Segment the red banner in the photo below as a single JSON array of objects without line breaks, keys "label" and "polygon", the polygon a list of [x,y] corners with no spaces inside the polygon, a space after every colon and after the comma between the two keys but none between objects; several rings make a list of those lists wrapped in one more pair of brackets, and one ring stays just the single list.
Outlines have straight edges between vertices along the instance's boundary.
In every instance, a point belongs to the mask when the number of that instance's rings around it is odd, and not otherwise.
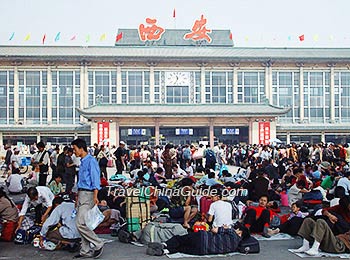
[{"label": "red banner", "polygon": [[98,122],[98,144],[101,145],[109,145],[109,122]]},{"label": "red banner", "polygon": [[269,144],[270,136],[270,122],[259,122],[259,144]]}]

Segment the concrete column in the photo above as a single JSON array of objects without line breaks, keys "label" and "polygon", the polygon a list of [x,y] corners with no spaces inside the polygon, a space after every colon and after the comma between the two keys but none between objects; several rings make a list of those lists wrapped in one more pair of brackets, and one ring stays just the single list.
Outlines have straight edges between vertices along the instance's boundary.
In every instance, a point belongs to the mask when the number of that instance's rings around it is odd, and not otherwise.
[{"label": "concrete column", "polygon": [[160,143],[160,125],[159,120],[157,117],[155,120],[155,145],[159,145]]},{"label": "concrete column", "polygon": [[155,81],[154,72],[154,68],[152,65],[150,68],[150,83],[149,90],[150,100],[150,104],[154,104],[155,102],[154,94],[155,88]]},{"label": "concrete column", "polygon": [[[83,98],[84,100],[84,104],[83,108],[85,108],[89,106],[88,97],[88,88],[89,82],[88,71],[88,67],[86,66],[84,66],[84,80],[83,87],[85,90]],[[81,87],[82,89],[82,86]]]},{"label": "concrete column", "polygon": [[51,68],[52,67],[48,66],[47,71],[47,120],[48,124],[51,124],[52,122],[52,73]]},{"label": "concrete column", "polygon": [[248,128],[249,126],[248,133],[248,138],[249,144],[253,144],[253,139],[252,132],[253,122],[252,120],[254,119],[250,118],[248,122]]},{"label": "concrete column", "polygon": [[291,142],[290,136],[290,132],[287,132],[286,141],[287,144],[290,144]]},{"label": "concrete column", "polygon": [[118,147],[120,140],[120,125],[119,121],[116,121],[115,134],[116,132],[116,140],[115,138],[116,142],[116,146]]},{"label": "concrete column", "polygon": [[203,66],[201,66],[201,103],[204,104],[206,103],[205,90],[205,67]]},{"label": "concrete column", "polygon": [[94,145],[92,144],[97,143],[98,139],[98,126],[97,122],[91,122],[91,137],[90,135],[91,145]]},{"label": "concrete column", "polygon": [[0,149],[3,149],[3,144],[4,146],[3,139],[3,134],[4,133],[0,132]]},{"label": "concrete column", "polygon": [[[88,96],[88,84],[85,84],[85,73],[84,66],[80,66],[80,108],[82,109],[86,107],[85,102],[85,97]],[[81,118],[82,120],[82,115]]]},{"label": "concrete column", "polygon": [[272,139],[276,138],[277,134],[276,125],[276,121],[274,120],[271,122],[270,120],[270,139]]},{"label": "concrete column", "polygon": [[209,120],[209,143],[211,148],[215,147],[214,146],[214,120],[215,119],[211,118]]},{"label": "concrete column", "polygon": [[252,144],[258,144],[259,142],[259,122],[253,121],[252,122],[251,134],[252,138],[251,137],[252,141]]},{"label": "concrete column", "polygon": [[110,146],[115,145],[117,145],[116,140],[116,133],[117,135],[116,127],[117,123],[114,121],[112,122],[110,122],[109,138],[110,140]]},{"label": "concrete column", "polygon": [[14,68],[14,121],[16,125],[19,121],[19,77],[18,68],[16,65]]},{"label": "concrete column", "polygon": [[38,144],[41,140],[41,136],[40,133],[41,132],[37,133],[37,142]]},{"label": "concrete column", "polygon": [[237,70],[238,71],[237,67],[234,67],[233,70],[233,103],[236,104],[238,103],[238,74]]},{"label": "concrete column", "polygon": [[321,132],[321,141],[322,143],[326,143],[325,132]]},{"label": "concrete column", "polygon": [[[116,85],[117,89],[117,104],[121,104],[122,102],[122,93],[121,95],[122,89],[122,79],[121,66],[117,66],[117,87]],[[119,140],[118,143],[116,144],[119,144]]]},{"label": "concrete column", "polygon": [[300,119],[301,124],[304,120],[304,81],[303,68],[304,67],[300,66],[299,71],[299,76],[300,74],[299,81],[299,99]]},{"label": "concrete column", "polygon": [[331,66],[330,69],[330,121],[331,123],[335,123],[335,89],[334,72],[334,66]]},{"label": "concrete column", "polygon": [[268,65],[266,65],[265,70],[265,95],[268,100],[269,100],[269,104],[272,104],[272,68]]}]

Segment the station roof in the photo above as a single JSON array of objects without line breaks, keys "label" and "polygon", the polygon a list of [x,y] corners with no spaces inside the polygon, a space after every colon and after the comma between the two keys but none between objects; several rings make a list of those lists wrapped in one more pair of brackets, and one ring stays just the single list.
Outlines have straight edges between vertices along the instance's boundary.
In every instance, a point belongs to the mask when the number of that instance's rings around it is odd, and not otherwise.
[{"label": "station roof", "polygon": [[149,104],[145,105],[115,104],[102,104],[83,109],[77,109],[81,114],[83,116],[89,119],[94,118],[101,118],[105,117],[107,118],[120,117],[124,118],[147,117],[243,117],[266,116],[270,116],[272,117],[282,115],[288,112],[291,108],[282,108],[266,104],[202,104]]},{"label": "station roof", "polygon": [[350,62],[350,48],[248,48],[226,47],[198,46],[106,46],[99,47],[58,46],[0,46],[0,60],[42,61],[143,61],[152,61],[157,62],[161,61],[182,62],[187,61],[196,62],[207,62],[211,61],[228,62],[239,62],[244,61],[248,62],[255,61],[281,61],[285,62],[289,61],[296,62]]}]

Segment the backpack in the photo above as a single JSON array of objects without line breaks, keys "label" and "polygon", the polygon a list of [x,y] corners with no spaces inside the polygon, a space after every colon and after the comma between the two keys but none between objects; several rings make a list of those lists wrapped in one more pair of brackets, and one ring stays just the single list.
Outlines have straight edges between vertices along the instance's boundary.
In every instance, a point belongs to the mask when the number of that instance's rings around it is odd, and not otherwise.
[{"label": "backpack", "polygon": [[206,163],[208,164],[215,163],[216,163],[216,157],[214,151],[210,149],[208,149],[205,154]]},{"label": "backpack", "polygon": [[189,148],[185,148],[183,152],[183,159],[188,160],[192,159],[191,158],[191,152]]},{"label": "backpack", "polygon": [[142,230],[140,238],[140,242],[144,244],[147,244],[151,242],[156,242],[161,243],[165,242],[171,238],[178,235],[179,236],[187,235],[188,233],[186,229],[180,224],[170,223],[161,223],[151,222]]},{"label": "backpack", "polygon": [[20,229],[16,232],[14,242],[16,244],[20,244],[24,245],[25,244],[29,244],[33,241],[36,236],[38,236],[41,230],[41,227],[35,225],[31,227],[26,231],[22,229]]}]

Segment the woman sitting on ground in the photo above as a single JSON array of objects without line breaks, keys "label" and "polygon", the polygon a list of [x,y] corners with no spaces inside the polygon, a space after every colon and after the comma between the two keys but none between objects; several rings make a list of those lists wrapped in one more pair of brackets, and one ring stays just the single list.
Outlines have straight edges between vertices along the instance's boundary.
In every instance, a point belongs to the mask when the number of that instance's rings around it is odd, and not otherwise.
[{"label": "woman sitting on ground", "polygon": [[291,208],[292,212],[289,216],[287,221],[279,226],[275,229],[268,229],[268,234],[270,235],[274,235],[280,233],[284,233],[288,234],[292,236],[296,236],[304,220],[305,215],[300,210],[302,206],[302,201],[298,201],[294,203],[293,203]]},{"label": "woman sitting on ground", "polygon": [[13,201],[7,196],[5,191],[1,187],[0,189],[0,241],[12,241],[14,237],[15,231],[17,227],[18,215],[18,210]]}]

